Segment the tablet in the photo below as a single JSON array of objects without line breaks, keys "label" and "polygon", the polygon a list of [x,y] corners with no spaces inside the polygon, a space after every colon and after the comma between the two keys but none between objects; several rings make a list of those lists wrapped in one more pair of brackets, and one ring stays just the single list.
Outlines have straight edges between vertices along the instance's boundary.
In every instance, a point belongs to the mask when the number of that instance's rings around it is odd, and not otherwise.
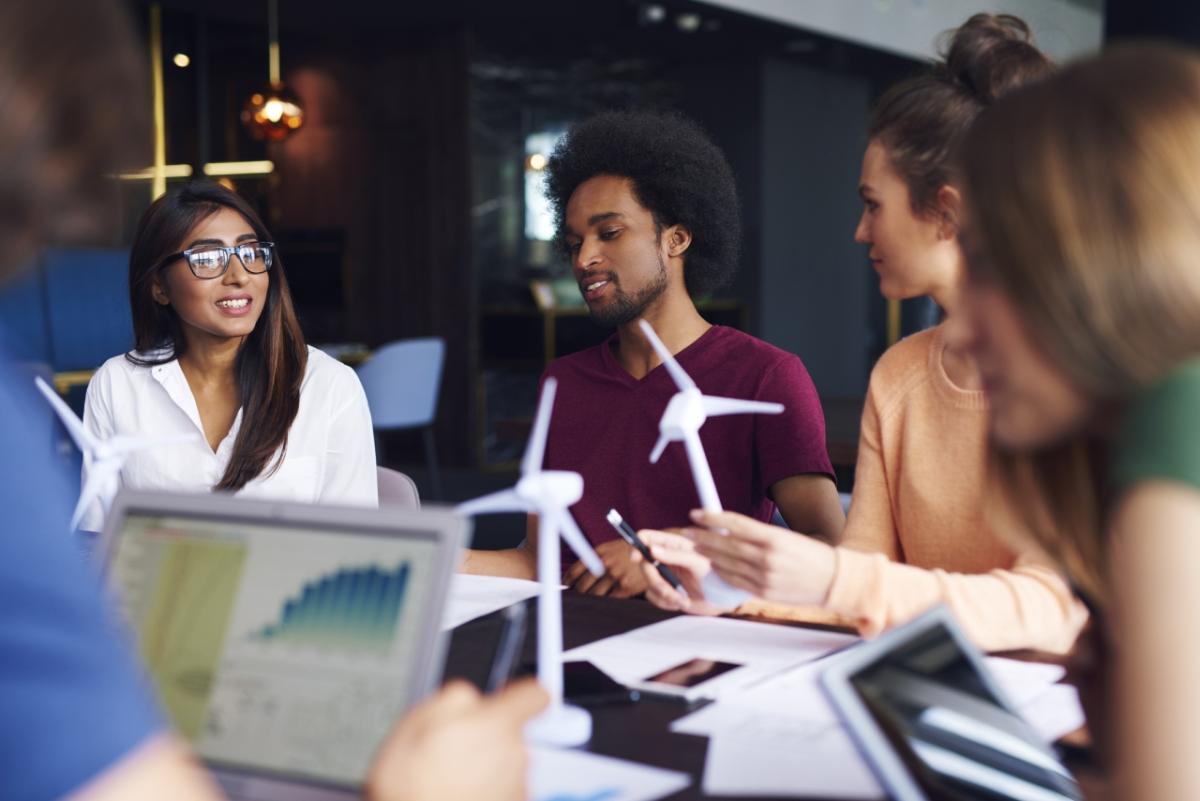
[{"label": "tablet", "polygon": [[1052,748],[1021,717],[989,674],[981,655],[960,630],[947,607],[938,607],[908,624],[833,657],[821,676],[822,687],[889,796],[899,801],[994,801],[1001,798],[1022,801],[1075,801],[1082,798],[1081,791]]}]

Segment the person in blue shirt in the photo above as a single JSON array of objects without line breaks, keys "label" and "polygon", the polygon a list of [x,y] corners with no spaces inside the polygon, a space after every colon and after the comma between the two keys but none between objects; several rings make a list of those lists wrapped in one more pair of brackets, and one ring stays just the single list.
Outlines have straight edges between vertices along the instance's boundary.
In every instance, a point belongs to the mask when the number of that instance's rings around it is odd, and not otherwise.
[{"label": "person in blue shirt", "polygon": [[[221,798],[220,790],[164,722],[95,575],[83,563],[67,530],[74,488],[46,446],[44,431],[27,423],[41,412],[28,379],[0,352],[0,699],[0,795],[7,801],[35,801],[65,797],[87,801],[197,801]],[[116,0],[11,0],[0,4],[0,280],[31,259],[39,242],[85,231],[111,198],[111,180],[103,178],[139,157],[140,132],[150,129],[143,109],[128,99],[144,95],[145,82],[128,21]],[[371,801],[433,801],[463,798],[524,799],[526,756],[520,733],[524,723],[547,703],[545,693],[530,681],[485,699],[463,683],[450,685],[402,719],[380,751],[365,790]]]}]

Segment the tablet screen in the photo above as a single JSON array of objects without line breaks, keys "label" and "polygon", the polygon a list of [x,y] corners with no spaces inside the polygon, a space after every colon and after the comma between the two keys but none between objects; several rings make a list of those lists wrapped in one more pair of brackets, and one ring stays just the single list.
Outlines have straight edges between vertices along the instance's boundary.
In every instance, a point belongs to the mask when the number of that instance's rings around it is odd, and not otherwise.
[{"label": "tablet screen", "polygon": [[851,685],[926,795],[936,801],[974,801],[978,799],[1018,799],[1022,801],[1072,801],[1083,798],[1074,780],[1037,733],[995,696],[973,662],[943,624],[924,630],[849,676]]},{"label": "tablet screen", "polygon": [[361,786],[375,751],[401,711],[410,704],[423,615],[427,612],[437,553],[435,537],[384,536],[374,532],[305,529],[301,524],[130,514],[115,540],[108,574],[158,692],[159,700],[175,728],[209,764],[348,787]]}]

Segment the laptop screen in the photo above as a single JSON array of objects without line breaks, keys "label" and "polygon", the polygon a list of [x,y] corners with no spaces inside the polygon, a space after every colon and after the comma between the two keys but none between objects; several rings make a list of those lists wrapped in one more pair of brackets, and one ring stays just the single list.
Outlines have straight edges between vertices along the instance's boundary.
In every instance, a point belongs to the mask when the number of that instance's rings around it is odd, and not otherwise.
[{"label": "laptop screen", "polygon": [[400,712],[411,703],[417,661],[413,649],[429,646],[421,641],[436,574],[438,547],[436,536],[389,536],[369,530],[313,530],[295,522],[166,516],[129,510],[112,542],[108,573],[171,722],[199,754],[213,766],[343,787],[361,786],[373,755]]},{"label": "laptop screen", "polygon": [[1024,801],[1067,801],[1082,798],[1076,783],[1035,731],[996,697],[976,666],[944,624],[928,627],[849,676],[850,684],[929,800],[1020,799]]}]

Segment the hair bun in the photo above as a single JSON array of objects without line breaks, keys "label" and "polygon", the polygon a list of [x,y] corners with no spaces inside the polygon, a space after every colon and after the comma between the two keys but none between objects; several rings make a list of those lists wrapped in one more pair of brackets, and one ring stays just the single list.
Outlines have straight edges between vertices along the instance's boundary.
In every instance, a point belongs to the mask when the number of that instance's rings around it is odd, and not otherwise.
[{"label": "hair bun", "polygon": [[980,103],[989,104],[1010,90],[1049,73],[1052,68],[1051,60],[1035,46],[1032,31],[1024,21],[1012,15],[980,13],[973,16],[961,26],[948,34],[950,38],[941,67],[946,77],[974,96]]}]

